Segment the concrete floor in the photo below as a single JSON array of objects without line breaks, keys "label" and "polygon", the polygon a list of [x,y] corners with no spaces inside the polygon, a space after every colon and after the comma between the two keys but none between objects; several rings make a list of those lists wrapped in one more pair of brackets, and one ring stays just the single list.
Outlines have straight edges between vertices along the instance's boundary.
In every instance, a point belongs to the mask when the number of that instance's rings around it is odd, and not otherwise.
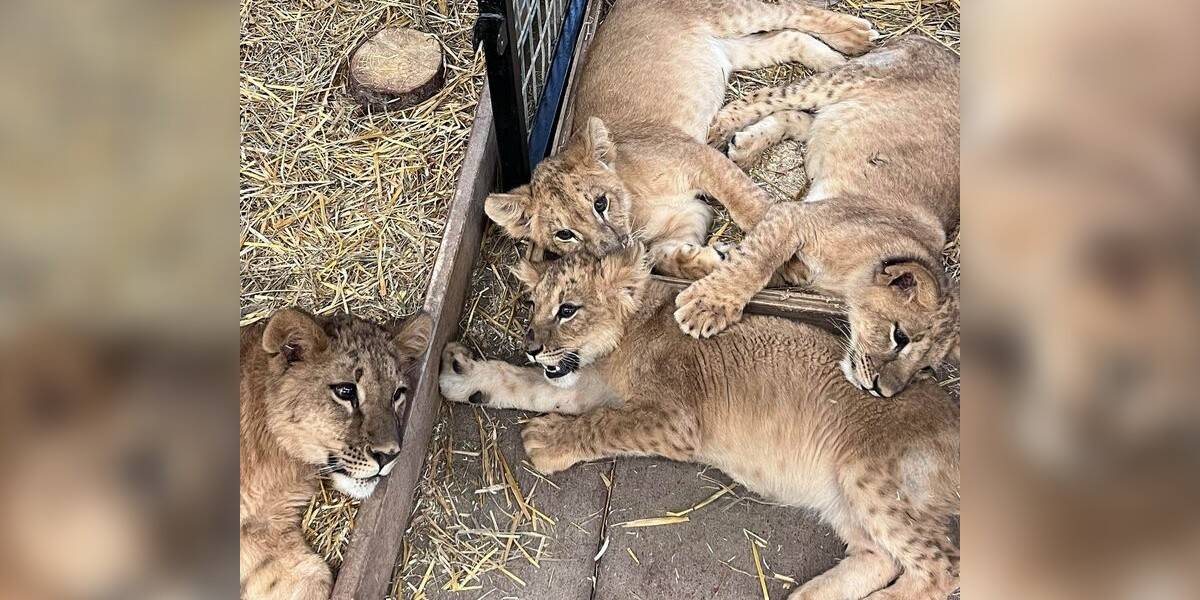
[{"label": "concrete floor", "polygon": [[[513,411],[487,411],[496,422],[497,442],[523,491],[535,490],[529,502],[556,522],[545,545],[547,557],[536,567],[523,560],[509,560],[505,566],[526,585],[494,572],[481,577],[482,589],[469,593],[426,589],[428,598],[519,598],[523,600],[624,599],[741,599],[762,597],[751,546],[753,537],[761,538],[759,551],[770,598],[785,598],[792,585],[774,574],[802,582],[835,565],[845,548],[830,529],[802,510],[763,504],[738,485],[709,505],[690,513],[688,523],[632,528],[618,525],[627,521],[661,516],[694,507],[730,482],[721,472],[698,465],[651,459],[619,459],[579,465],[549,478],[557,489],[518,465],[526,458],[520,443],[521,424],[529,415]],[[463,481],[453,502],[466,522],[487,523],[491,518],[489,504],[473,501],[483,472],[479,461],[462,461],[456,464],[454,477]],[[454,452],[479,452],[482,445],[474,409],[458,404],[448,419]],[[597,562],[594,558],[608,538],[607,546]],[[610,494],[605,478],[612,482]]]}]

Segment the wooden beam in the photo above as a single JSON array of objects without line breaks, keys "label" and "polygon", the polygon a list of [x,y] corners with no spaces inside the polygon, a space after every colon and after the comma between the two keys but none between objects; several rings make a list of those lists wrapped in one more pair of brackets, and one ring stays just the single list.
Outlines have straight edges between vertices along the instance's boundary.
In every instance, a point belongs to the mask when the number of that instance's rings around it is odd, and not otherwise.
[{"label": "wooden beam", "polygon": [[484,81],[458,183],[448,211],[446,224],[423,308],[434,320],[429,351],[416,367],[414,402],[405,431],[404,446],[390,475],[382,480],[373,495],[361,503],[347,552],[333,589],[332,600],[376,600],[386,597],[412,509],[414,497],[441,398],[437,388],[440,353],[446,342],[457,337],[459,320],[474,263],[479,253],[483,227],[483,200],[495,182],[497,154],[489,89]]},{"label": "wooden beam", "polygon": [[[846,308],[843,302],[833,297],[812,292],[792,289],[764,289],[756,294],[748,303],[744,312],[785,318],[813,323],[834,330],[846,320]],[[688,280],[658,275],[653,275],[654,279],[675,289],[681,291],[693,282]]]}]

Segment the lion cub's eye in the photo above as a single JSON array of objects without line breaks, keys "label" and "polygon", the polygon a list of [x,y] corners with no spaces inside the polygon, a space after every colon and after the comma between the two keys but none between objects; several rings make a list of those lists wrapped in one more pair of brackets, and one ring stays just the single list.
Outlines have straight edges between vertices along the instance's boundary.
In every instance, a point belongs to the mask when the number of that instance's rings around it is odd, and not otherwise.
[{"label": "lion cub's eye", "polygon": [[358,402],[356,385],[351,383],[340,383],[329,386],[337,399],[350,403],[352,407],[356,407]]},{"label": "lion cub's eye", "polygon": [[565,321],[573,317],[576,313],[579,307],[571,304],[561,304],[557,312],[557,316],[561,321]]},{"label": "lion cub's eye", "polygon": [[904,347],[908,345],[910,341],[909,337],[901,330],[898,324],[893,324],[891,337],[894,344],[894,350],[897,352],[901,351]]},{"label": "lion cub's eye", "polygon": [[394,406],[406,397],[407,391],[407,387],[402,385],[396,389],[393,395],[392,401]]},{"label": "lion cub's eye", "polygon": [[570,241],[575,239],[575,234],[572,230],[566,229],[556,231],[555,236],[558,240],[565,241]]},{"label": "lion cub's eye", "polygon": [[600,194],[594,201],[594,209],[598,214],[603,215],[607,209],[609,205],[606,195]]}]

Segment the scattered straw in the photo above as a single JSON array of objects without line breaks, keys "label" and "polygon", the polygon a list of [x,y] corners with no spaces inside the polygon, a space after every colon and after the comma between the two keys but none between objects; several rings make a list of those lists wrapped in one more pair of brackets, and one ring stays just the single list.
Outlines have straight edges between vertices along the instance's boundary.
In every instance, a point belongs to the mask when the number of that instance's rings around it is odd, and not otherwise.
[{"label": "scattered straw", "polygon": [[[421,304],[442,231],[448,202],[455,187],[480,90],[483,63],[470,46],[475,3],[408,0],[243,0],[241,7],[241,220],[241,322],[254,322],[280,307],[298,303],[319,313],[347,311],[382,319],[411,312]],[[415,107],[394,113],[366,114],[345,92],[346,66],[350,50],[380,29],[389,25],[408,26],[435,34],[445,47],[446,83],[437,96]]]},{"label": "scattered straw", "polygon": [[638,519],[616,524],[618,527],[629,528],[638,528],[680,524],[689,522],[690,518],[686,516],[666,516],[664,517],[658,517]]}]

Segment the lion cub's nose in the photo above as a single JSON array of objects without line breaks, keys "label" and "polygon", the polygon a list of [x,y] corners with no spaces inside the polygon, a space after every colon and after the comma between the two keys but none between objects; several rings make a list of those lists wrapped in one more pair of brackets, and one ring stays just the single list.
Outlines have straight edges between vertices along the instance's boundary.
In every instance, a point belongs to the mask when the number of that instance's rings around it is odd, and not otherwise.
[{"label": "lion cub's nose", "polygon": [[380,468],[384,467],[392,461],[398,456],[398,452],[390,451],[378,451],[372,450],[371,453],[372,457],[376,460]]},{"label": "lion cub's nose", "polygon": [[[532,340],[533,339],[527,339],[526,350],[530,357],[534,357],[541,352],[545,348],[542,344]],[[529,336],[530,338],[533,336]]]}]

